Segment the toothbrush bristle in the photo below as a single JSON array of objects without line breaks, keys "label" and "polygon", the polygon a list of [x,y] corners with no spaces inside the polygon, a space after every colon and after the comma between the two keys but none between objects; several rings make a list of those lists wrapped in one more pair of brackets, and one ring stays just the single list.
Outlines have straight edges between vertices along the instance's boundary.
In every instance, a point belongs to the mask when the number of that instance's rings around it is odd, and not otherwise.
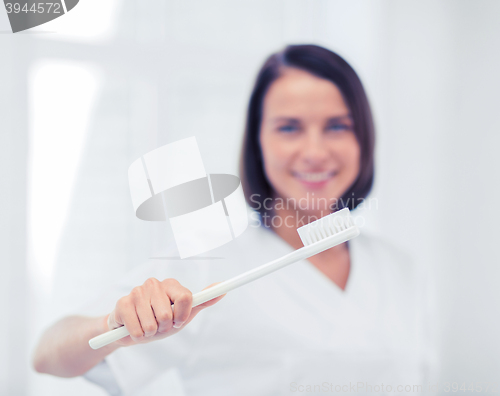
[{"label": "toothbrush bristle", "polygon": [[348,209],[345,208],[341,210],[323,217],[317,220],[299,228],[297,230],[302,241],[305,246],[309,245],[334,235],[347,229],[355,225]]}]

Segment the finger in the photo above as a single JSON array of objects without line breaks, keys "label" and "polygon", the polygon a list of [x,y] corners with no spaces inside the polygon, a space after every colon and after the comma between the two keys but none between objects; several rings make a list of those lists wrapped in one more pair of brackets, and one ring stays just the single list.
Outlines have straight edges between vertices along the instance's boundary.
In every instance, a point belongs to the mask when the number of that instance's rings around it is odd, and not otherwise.
[{"label": "finger", "polygon": [[176,284],[171,282],[171,283],[166,285],[167,289],[166,291],[170,299],[174,303],[173,322],[173,328],[180,328],[189,317],[191,312],[192,306],[192,294],[190,290],[184,287],[177,282]]},{"label": "finger", "polygon": [[160,288],[157,289],[159,290],[155,290],[151,298],[151,306],[158,325],[158,332],[162,333],[166,332],[172,328],[173,324],[173,313],[170,300],[166,293]]},{"label": "finger", "polygon": [[129,299],[120,299],[117,304],[117,315],[116,322],[124,325],[128,331],[131,338],[135,341],[139,341],[143,339],[144,334],[139,320],[136,312],[134,303]]},{"label": "finger", "polygon": [[137,315],[141,325],[145,337],[151,337],[155,335],[157,331],[158,327],[155,316],[153,310],[151,306],[151,302],[149,298],[143,298],[136,302],[136,309]]}]

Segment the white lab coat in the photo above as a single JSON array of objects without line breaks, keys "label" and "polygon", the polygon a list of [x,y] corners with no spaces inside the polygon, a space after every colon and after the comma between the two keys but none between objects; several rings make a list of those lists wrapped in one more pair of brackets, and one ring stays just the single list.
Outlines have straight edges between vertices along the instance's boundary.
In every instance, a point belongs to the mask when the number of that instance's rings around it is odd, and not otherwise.
[{"label": "white lab coat", "polygon": [[[204,310],[178,334],[160,341],[118,349],[85,375],[87,379],[101,385],[112,395],[219,396],[254,396],[300,394],[311,392],[364,393],[372,387],[384,385],[377,393],[384,394],[388,385],[393,387],[389,394],[409,393],[399,386],[426,385],[435,380],[438,364],[433,326],[433,303],[427,270],[416,265],[403,253],[379,239],[362,234],[349,242],[351,268],[345,292],[306,260],[293,264],[266,277],[228,293],[219,303]],[[222,281],[290,252],[292,248],[272,231],[261,227],[250,226],[241,237],[205,255],[213,259],[158,260],[152,258],[78,313],[92,315],[104,315],[112,310],[117,300],[150,277],[176,279],[195,293],[213,282]]]}]

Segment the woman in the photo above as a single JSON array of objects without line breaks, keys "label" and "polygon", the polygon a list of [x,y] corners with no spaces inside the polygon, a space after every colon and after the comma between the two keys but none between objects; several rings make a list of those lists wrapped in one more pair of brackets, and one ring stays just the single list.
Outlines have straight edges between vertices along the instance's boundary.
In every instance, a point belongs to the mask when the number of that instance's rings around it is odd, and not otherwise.
[{"label": "woman", "polygon": [[[437,364],[431,341],[431,325],[426,274],[403,254],[381,241],[364,235],[265,277],[231,293],[191,309],[192,292],[217,280],[223,280],[301,247],[296,228],[342,207],[356,208],[370,191],[373,180],[374,128],[367,98],[357,74],[340,56],[322,47],[311,45],[295,45],[270,56],[259,72],[249,104],[240,171],[247,202],[253,208],[252,216],[259,224],[250,228],[238,239],[214,251],[213,256],[224,257],[223,261],[183,260],[181,265],[152,262],[137,269],[89,307],[85,313],[99,316],[74,316],[63,319],[45,332],[35,353],[34,366],[37,371],[67,377],[82,375],[116,395],[155,394],[218,395],[272,395],[299,392],[363,392],[402,393],[406,386],[425,386]],[[126,326],[132,335],[96,351],[87,346],[90,338],[122,325]],[[188,326],[200,310],[213,307]],[[171,302],[176,306],[172,314]]]}]

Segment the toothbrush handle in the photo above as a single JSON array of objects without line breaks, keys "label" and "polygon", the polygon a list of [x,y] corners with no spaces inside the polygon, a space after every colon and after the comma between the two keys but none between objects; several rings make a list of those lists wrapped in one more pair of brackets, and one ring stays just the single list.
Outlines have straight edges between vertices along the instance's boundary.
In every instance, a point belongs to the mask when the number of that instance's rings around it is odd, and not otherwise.
[{"label": "toothbrush handle", "polygon": [[[193,295],[192,307],[195,307],[205,302],[222,295],[240,286],[244,285],[268,274],[284,266],[300,260],[301,257],[294,259],[300,249],[279,259],[246,272]],[[89,344],[92,349],[98,349],[127,336],[130,335],[125,326],[120,327],[112,330],[90,339]]]},{"label": "toothbrush handle", "polygon": [[103,347],[109,344],[119,340],[129,335],[131,335],[125,326],[120,327],[112,330],[95,337],[89,340],[89,346],[95,350]]},{"label": "toothbrush handle", "polygon": [[[309,257],[346,241],[359,235],[359,231],[357,227],[352,227],[336,235],[316,243],[303,247],[275,260],[243,273],[239,275],[193,295],[192,308],[201,304],[224,294],[234,289],[256,280],[288,265]],[[89,344],[92,349],[98,349],[129,335],[128,330],[123,326],[90,339]]]}]

